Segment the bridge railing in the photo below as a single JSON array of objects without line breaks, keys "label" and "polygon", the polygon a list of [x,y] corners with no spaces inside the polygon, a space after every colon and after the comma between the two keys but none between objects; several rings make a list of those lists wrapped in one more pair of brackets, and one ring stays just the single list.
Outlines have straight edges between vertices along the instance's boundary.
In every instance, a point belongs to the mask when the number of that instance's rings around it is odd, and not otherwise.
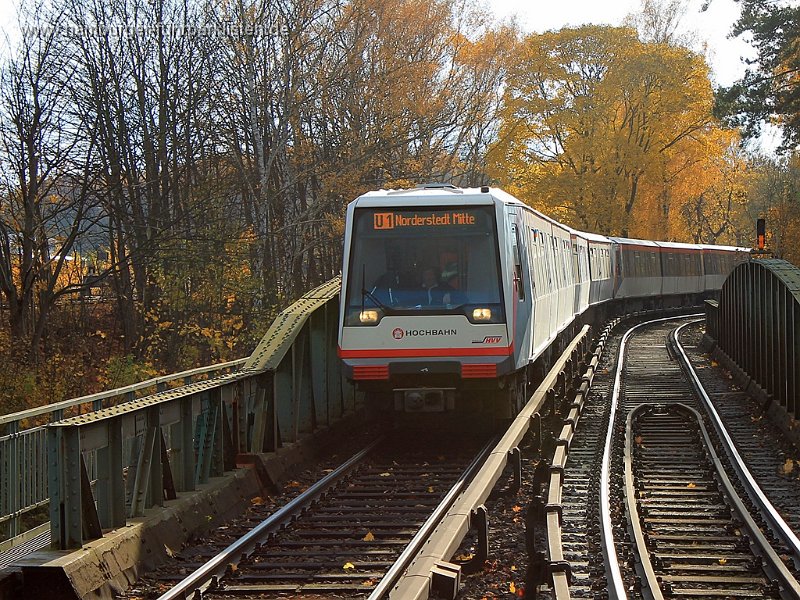
[{"label": "bridge railing", "polygon": [[356,410],[356,397],[351,385],[342,379],[336,352],[340,279],[336,278],[305,295],[278,316],[259,345],[239,370],[198,382],[50,423],[46,428],[47,479],[52,547],[65,549],[80,547],[83,541],[101,536],[103,530],[123,526],[128,518],[142,515],[145,509],[159,505],[182,491],[189,491],[236,466],[236,455],[276,450]]},{"label": "bridge railing", "polygon": [[775,259],[760,259],[739,265],[731,274],[723,285],[716,317],[709,334],[717,340],[718,347],[767,394],[773,402],[784,410],[791,422],[786,425],[792,430],[800,411],[800,269],[786,261]]},{"label": "bridge railing", "polygon": [[0,416],[0,510],[0,526],[4,526],[5,532],[0,538],[12,538],[25,530],[25,515],[47,504],[49,497],[47,481],[46,425],[72,415],[77,415],[134,400],[141,394],[164,389],[177,382],[186,384],[201,376],[207,377],[233,370],[243,365],[248,358],[236,360],[157,377],[111,390],[75,398]]}]

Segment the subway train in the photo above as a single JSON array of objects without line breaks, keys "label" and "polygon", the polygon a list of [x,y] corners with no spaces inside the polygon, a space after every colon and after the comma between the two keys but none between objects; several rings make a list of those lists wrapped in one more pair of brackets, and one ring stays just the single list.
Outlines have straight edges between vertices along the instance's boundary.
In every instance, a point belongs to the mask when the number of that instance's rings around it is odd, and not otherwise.
[{"label": "subway train", "polygon": [[749,259],[749,249],[608,237],[574,230],[550,218],[497,188],[464,189],[442,184],[431,184],[411,189],[370,191],[349,204],[346,212],[338,349],[346,377],[366,393],[367,402],[379,410],[405,412],[463,411],[506,419],[517,412],[572,332],[583,323],[598,323],[616,311],[696,304],[720,289],[725,278],[738,263]]}]

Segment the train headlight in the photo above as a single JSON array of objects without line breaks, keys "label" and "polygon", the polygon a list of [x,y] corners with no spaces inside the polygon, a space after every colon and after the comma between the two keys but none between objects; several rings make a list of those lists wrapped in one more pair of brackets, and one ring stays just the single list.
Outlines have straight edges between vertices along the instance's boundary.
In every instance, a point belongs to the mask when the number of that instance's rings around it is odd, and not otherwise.
[{"label": "train headlight", "polygon": [[472,320],[478,322],[484,322],[491,321],[492,317],[492,312],[490,308],[486,307],[482,307],[473,309],[472,314]]},{"label": "train headlight", "polygon": [[359,314],[359,320],[361,324],[368,325],[372,325],[377,324],[380,318],[379,311],[374,309],[364,309]]}]

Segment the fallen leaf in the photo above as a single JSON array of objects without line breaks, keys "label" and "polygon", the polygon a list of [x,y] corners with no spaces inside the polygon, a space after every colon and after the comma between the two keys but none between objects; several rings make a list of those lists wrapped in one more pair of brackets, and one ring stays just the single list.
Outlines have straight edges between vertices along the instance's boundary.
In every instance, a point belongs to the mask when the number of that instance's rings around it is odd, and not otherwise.
[{"label": "fallen leaf", "polygon": [[634,440],[637,445],[642,445],[643,441],[643,436],[639,435],[635,436]]},{"label": "fallen leaf", "polygon": [[517,569],[516,565],[512,565],[510,569],[512,571],[516,571]]},{"label": "fallen leaf", "polygon": [[790,459],[787,459],[782,468],[783,474],[787,475],[791,474],[794,469],[794,463],[793,459],[789,458]]},{"label": "fallen leaf", "polygon": [[368,530],[367,534],[361,539],[364,541],[370,542],[375,540],[375,538],[371,531],[370,533]]},{"label": "fallen leaf", "polygon": [[714,360],[711,360],[711,365],[712,367],[716,367],[718,366],[718,362]]},{"label": "fallen leaf", "polygon": [[343,569],[346,570],[354,570],[355,568],[354,564],[350,562],[346,562],[343,566]]},{"label": "fallen leaf", "polygon": [[380,477],[390,477],[392,474],[389,472],[384,472],[380,474]]},{"label": "fallen leaf", "polygon": [[173,558],[175,557],[175,552],[170,548],[166,545],[164,545],[165,551],[168,557]]},{"label": "fallen leaf", "polygon": [[522,507],[518,505],[516,505],[512,507],[512,511],[515,513],[517,513],[521,511],[522,509]]},{"label": "fallen leaf", "polygon": [[291,481],[286,484],[287,489],[288,488],[297,488],[301,487],[302,484],[300,482],[296,481]]},{"label": "fallen leaf", "polygon": [[727,559],[725,558],[720,558],[718,561],[718,562],[720,565],[724,565],[727,563]]},{"label": "fallen leaf", "polygon": [[465,554],[456,555],[455,560],[460,561],[467,561],[471,560],[474,556],[474,554],[472,553],[463,553]]},{"label": "fallen leaf", "polygon": [[428,493],[434,493],[434,491],[435,491],[433,486],[429,486],[427,489]]},{"label": "fallen leaf", "polygon": [[237,565],[233,563],[229,563],[228,565],[228,569],[231,574],[235,574],[238,570],[238,566]]},{"label": "fallen leaf", "polygon": [[363,582],[362,583],[363,586],[373,586],[375,582],[371,579],[368,579]]},{"label": "fallen leaf", "polygon": [[262,497],[258,496],[256,496],[249,501],[253,505],[263,505],[264,501]]},{"label": "fallen leaf", "polygon": [[515,594],[516,592],[516,587],[514,583],[512,581],[509,585],[509,592],[512,592],[510,593]]},{"label": "fallen leaf", "polygon": [[696,488],[696,484],[692,482],[689,482],[686,487],[689,488]]}]

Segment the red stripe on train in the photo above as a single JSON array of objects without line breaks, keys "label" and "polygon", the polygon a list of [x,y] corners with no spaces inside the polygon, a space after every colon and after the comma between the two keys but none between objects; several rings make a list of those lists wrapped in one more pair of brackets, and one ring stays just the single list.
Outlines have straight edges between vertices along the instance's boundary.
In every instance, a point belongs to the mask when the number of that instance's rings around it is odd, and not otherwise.
[{"label": "red stripe on train", "polygon": [[338,354],[340,358],[404,358],[427,357],[448,357],[471,356],[505,356],[513,354],[513,344],[506,347],[489,348],[485,347],[471,348],[436,348],[414,349],[366,349],[346,350],[339,347]]}]

